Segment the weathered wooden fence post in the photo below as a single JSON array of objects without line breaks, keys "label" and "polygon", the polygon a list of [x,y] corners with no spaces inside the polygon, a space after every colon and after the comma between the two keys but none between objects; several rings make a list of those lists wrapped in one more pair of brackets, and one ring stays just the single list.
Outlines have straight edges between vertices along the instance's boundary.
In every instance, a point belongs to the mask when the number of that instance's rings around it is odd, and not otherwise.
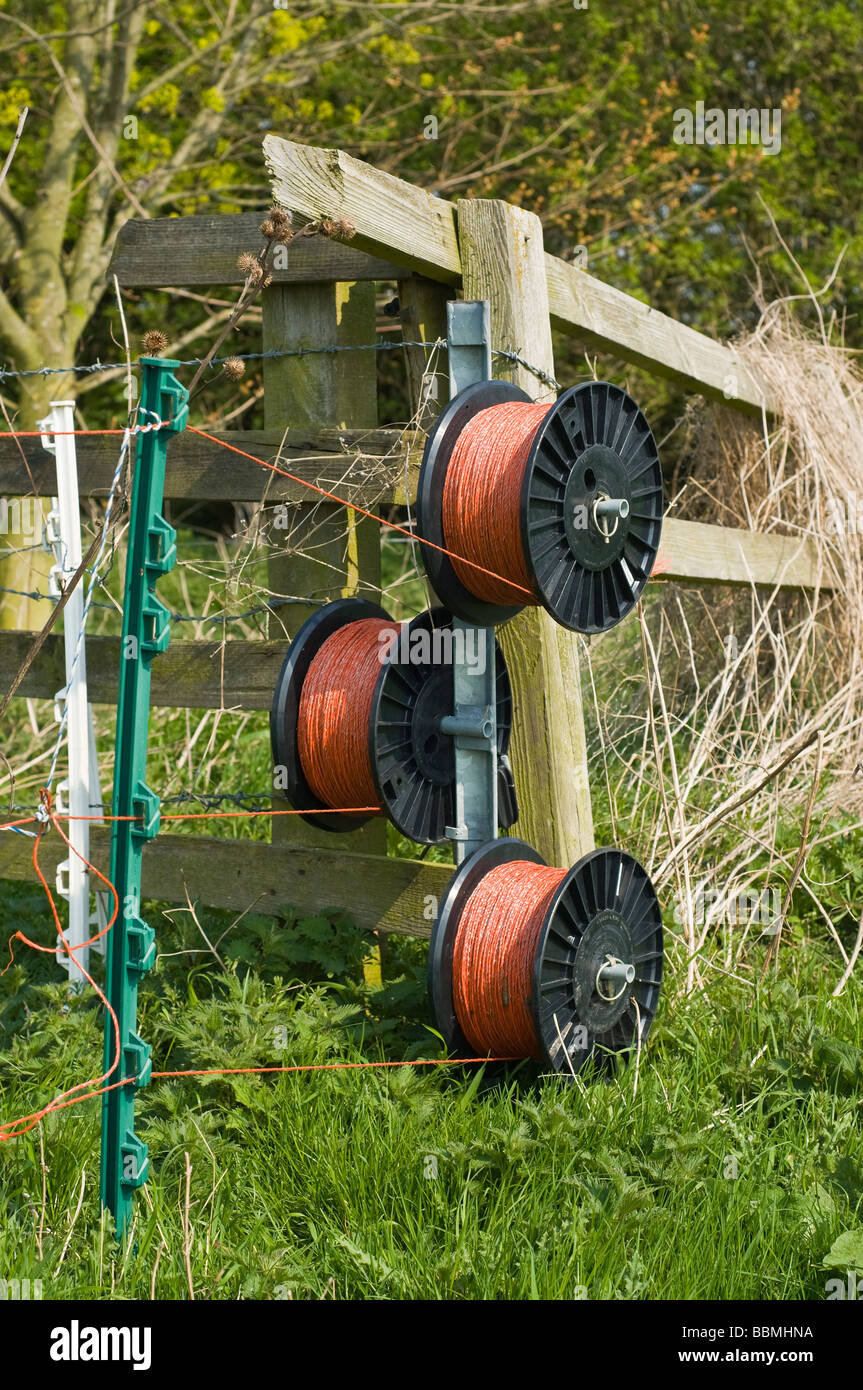
[{"label": "weathered wooden fence post", "polygon": [[[510,754],[519,795],[520,814],[516,832],[535,846],[551,864],[568,867],[594,846],[586,754],[577,636],[557,626],[542,608],[528,608],[497,633],[509,666],[515,713]],[[491,301],[492,348],[517,351],[522,358],[553,376],[553,358],[541,220],[534,214],[501,201],[463,199],[457,208],[464,297]],[[494,376],[514,382],[538,401],[553,401],[555,392],[525,368],[498,357],[494,366]]]},{"label": "weathered wooden fence post", "polygon": [[[352,509],[322,500],[287,507],[288,529],[275,529],[275,513],[270,512],[269,544],[284,536],[285,553],[272,556],[268,566],[268,585],[278,595],[310,598],[311,604],[292,603],[276,608],[268,626],[271,637],[294,636],[304,620],[323,602],[358,592],[374,600],[380,596],[380,535],[378,523],[362,518]],[[376,354],[371,352],[320,353],[264,359],[265,428],[375,427],[377,423]],[[263,291],[263,350],[371,344],[375,341],[375,282],[327,282],[308,284],[274,284]],[[292,842],[334,849],[335,836],[307,824],[300,817],[280,817],[273,820],[272,843]],[[354,852],[386,853],[386,826],[382,821],[372,821],[343,839],[343,847]]]}]

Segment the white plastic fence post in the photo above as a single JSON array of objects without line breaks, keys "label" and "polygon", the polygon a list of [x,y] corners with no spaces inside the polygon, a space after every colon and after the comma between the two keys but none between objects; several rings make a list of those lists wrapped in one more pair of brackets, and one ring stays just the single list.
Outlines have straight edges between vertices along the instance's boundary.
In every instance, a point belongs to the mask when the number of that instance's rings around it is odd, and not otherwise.
[{"label": "white plastic fence post", "polygon": [[[68,776],[57,785],[56,809],[77,818],[102,813],[91,711],[88,704],[85,642],[77,640],[83,624],[84,585],[80,584],[72,591],[64,611],[64,634],[66,685],[55,697],[55,717],[60,721],[64,700],[67,708],[66,737],[68,756]],[[56,456],[57,492],[48,521],[48,540],[54,550],[56,562],[51,571],[51,591],[57,596],[81,563],[82,555],[77,467],[74,434],[74,402],[52,402],[51,415],[41,423],[43,446]],[[56,887],[69,903],[69,923],[66,935],[71,948],[79,946],[91,936],[91,923],[89,874],[83,861],[89,859],[89,820],[69,819],[68,837],[74,851],[57,867]],[[67,970],[73,989],[82,990],[85,982],[82,970],[89,970],[89,948],[84,947],[68,956],[58,938],[57,961]],[[92,920],[105,926],[104,896],[97,893],[97,911]]]},{"label": "white plastic fence post", "polygon": [[[103,824],[103,804],[99,776],[98,761],[93,722],[92,707],[88,702],[87,706],[88,722],[88,790],[89,816],[98,818],[87,823],[88,827],[97,824]],[[99,932],[104,932],[109,919],[109,904],[110,896],[107,891],[97,889],[94,894],[96,909],[89,919],[91,928],[98,927]],[[93,947],[101,956],[105,956],[107,944],[106,936],[102,935]]]}]

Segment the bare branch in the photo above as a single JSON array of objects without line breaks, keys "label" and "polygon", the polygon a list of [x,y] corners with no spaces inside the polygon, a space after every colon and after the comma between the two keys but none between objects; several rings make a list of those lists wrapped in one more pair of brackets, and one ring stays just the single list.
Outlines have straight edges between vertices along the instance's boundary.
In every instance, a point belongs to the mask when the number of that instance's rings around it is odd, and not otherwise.
[{"label": "bare branch", "polygon": [[28,106],[24,106],[19,114],[19,118],[14,138],[6,159],[0,172],[0,188],[4,183],[9,169],[22,134],[29,110]]}]

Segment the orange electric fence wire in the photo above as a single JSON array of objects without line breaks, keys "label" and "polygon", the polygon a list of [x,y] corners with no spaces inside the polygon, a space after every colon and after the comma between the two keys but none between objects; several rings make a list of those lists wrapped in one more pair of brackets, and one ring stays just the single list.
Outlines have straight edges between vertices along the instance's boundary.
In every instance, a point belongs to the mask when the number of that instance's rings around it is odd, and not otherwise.
[{"label": "orange electric fence wire", "polygon": [[[344,498],[239,448],[201,429],[187,425],[186,432],[194,433],[271,471],[365,516],[418,542],[450,556],[454,560],[460,560],[463,565],[482,572],[503,583],[512,582],[465,557],[454,556],[444,547],[439,546],[412,531],[359,506],[356,502]],[[85,435],[125,435],[126,429],[103,429],[101,430],[51,431],[50,434]],[[41,437],[43,430],[30,431],[4,431],[0,433],[12,437]],[[521,601],[526,603],[532,597],[530,589],[525,589]]]},{"label": "orange electric fence wire", "polygon": [[[503,576],[464,556],[453,555],[449,550],[404,527],[390,521],[307,480],[299,477],[232,445],[200,429],[187,425],[186,429],[252,461],[264,468],[308,488],[333,501],[351,508],[363,515],[418,542],[449,556],[454,561],[459,561],[473,570],[480,571],[501,583],[513,583]],[[519,601],[525,603],[534,599],[530,588],[521,589],[517,584],[512,586],[519,589],[523,596]]]},{"label": "orange electric fence wire", "polygon": [[64,437],[75,435],[124,435],[127,431],[123,428],[106,428],[104,429],[87,429],[64,431],[57,431],[52,429],[23,431],[0,431],[0,437],[40,437],[44,434],[53,437],[57,436]]},{"label": "orange electric fence wire", "polygon": [[[61,1093],[40,1110],[0,1125],[0,1141],[18,1137],[36,1126],[44,1116],[54,1110],[87,1098],[92,1094],[92,1088],[108,1078],[118,1068],[120,1057],[120,1043],[119,1022],[110,1002],[92,977],[78,962],[81,972],[94,989],[110,1014],[114,1036],[114,1060],[110,1068],[97,1077],[76,1084]],[[52,810],[50,793],[44,788],[41,795],[46,814],[67,846],[108,888],[114,899],[114,908],[106,927],[81,945],[71,949],[63,930],[53,895],[38,863],[38,849],[48,822],[44,822],[33,844],[33,867],[47,897],[56,929],[67,953],[92,944],[113,927],[119,911],[119,897],[116,889],[109,879],[85,859],[63,833]],[[46,947],[29,939],[19,929],[9,938],[10,962],[1,973],[5,973],[15,959],[11,943],[17,938],[38,952],[55,954],[55,947]],[[84,1095],[75,1095],[83,1090]]]},{"label": "orange electric fence wire", "polygon": [[[186,429],[262,467],[436,551],[447,555],[463,584],[485,601],[539,606],[540,600],[535,592],[528,571],[520,535],[520,486],[533,437],[551,406],[524,403],[506,403],[478,413],[457,439],[445,484],[442,508],[443,533],[463,550],[473,550],[480,558],[471,558],[432,541],[314,483],[281,468],[196,427],[187,424]],[[124,435],[123,428],[54,432],[79,435]],[[0,437],[41,437],[42,431],[1,431]],[[493,568],[503,553],[508,575]],[[669,566],[668,560],[660,560],[654,570],[656,575]],[[495,450],[505,450],[500,458]]]},{"label": "orange electric fence wire", "polygon": [[567,871],[517,860],[492,868],[480,881],[461,914],[453,949],[452,973],[454,1005],[459,1024],[472,1047],[509,1056],[541,1058],[543,1054],[538,1041],[530,1008],[534,959],[543,921],[554,894]]},{"label": "orange electric fence wire", "polygon": [[[43,788],[41,796],[47,820],[43,820],[33,846],[33,867],[47,897],[54,923],[67,954],[74,953],[93,944],[112,929],[118,916],[119,898],[115,886],[73,846],[60,827],[58,814],[54,812],[49,791]],[[54,827],[66,845],[109,889],[114,899],[114,909],[106,926],[86,941],[71,948],[64,933],[53,895],[38,863],[39,844],[49,822]],[[114,1058],[110,1067],[100,1075],[70,1087],[38,1110],[0,1124],[0,1143],[17,1138],[34,1128],[50,1113],[99,1096],[121,1086],[134,1084],[135,1078],[131,1077],[103,1085],[116,1070],[120,1059],[119,1022],[106,994],[79,962],[82,973],[108,1011],[112,1021],[114,1037]],[[189,1069],[151,1072],[152,1078],[163,1079],[191,1076],[287,1073],[332,1070],[376,1069],[400,1066],[442,1066],[514,1060],[517,1058],[487,1056],[468,1058],[424,1059],[405,1061],[356,1062],[232,1068]],[[54,955],[55,947],[47,947],[33,941],[19,930],[9,938],[10,961],[0,974],[4,974],[14,961],[13,941],[18,939],[37,951]],[[202,816],[268,815],[269,811],[205,812]],[[1,825],[0,830],[35,822],[40,817],[32,816]],[[377,809],[370,807],[338,808],[341,813]],[[104,816],[103,820],[127,820],[136,818]],[[91,817],[74,817],[63,815],[64,819],[95,819]],[[184,819],[191,817],[180,815],[165,818]]]},{"label": "orange electric fence wire", "polygon": [[[450,559],[507,587],[507,593],[518,590],[524,602],[534,598],[529,586],[523,585],[474,560],[456,554],[309,481],[280,468],[193,426],[186,426],[188,430],[277,474],[332,500],[436,550],[449,555]],[[49,1112],[100,1094],[118,1085],[131,1084],[134,1077],[96,1090],[117,1068],[120,1058],[119,1024],[116,1015],[104,993],[83,967],[82,972],[110,1013],[114,1027],[115,1055],[111,1067],[99,1077],[80,1083],[61,1094],[39,1111],[0,1126],[0,1142],[16,1137],[34,1127]],[[110,930],[116,920],[119,902],[116,889],[103,874],[78,853],[60,829],[57,816],[51,808],[50,794],[43,789],[43,800],[49,820],[64,841],[96,876],[108,886],[115,900],[114,911],[106,928],[75,948],[70,948],[63,931],[53,896],[38,863],[38,847],[48,822],[44,822],[34,841],[33,858],[34,869],[48,898],[52,916],[62,943],[67,952],[91,945]],[[362,1063],[328,1064],[318,1067],[251,1068],[235,1069],[239,1072],[255,1072],[358,1068],[400,1065],[447,1065],[451,1059],[440,1061],[432,1059],[405,1063]],[[207,812],[164,816],[164,821],[263,814],[295,814],[291,811],[237,812]],[[14,958],[12,941],[19,939],[36,950],[54,954],[55,947],[42,947],[19,931],[9,938],[10,966]],[[55,432],[79,435],[124,435],[127,431],[122,429]],[[156,1076],[203,1074],[231,1074],[231,1068],[204,1072],[152,1073]],[[11,829],[36,821],[36,816],[5,823],[0,829]],[[42,437],[43,430],[9,432],[18,437]],[[75,818],[107,821],[115,819],[133,820],[137,817],[92,816]],[[512,1060],[508,1056],[452,1060],[453,1065],[463,1061]],[[348,812],[359,813],[380,810],[380,805],[347,808]],[[74,1095],[86,1088],[85,1095]]]},{"label": "orange electric fence wire", "polygon": [[[159,815],[162,821],[258,816],[286,816],[307,814],[302,811],[292,809],[284,810],[258,810],[222,812],[210,810],[197,813],[172,813]],[[73,816],[62,812],[59,818],[68,821],[94,821],[101,822],[128,821],[139,821],[141,816],[83,815]],[[380,806],[368,805],[367,806],[329,807],[317,809],[315,814],[371,814],[380,810]],[[1,830],[27,823],[38,818],[31,817],[26,821],[10,822],[0,826]]]},{"label": "orange electric fence wire", "polygon": [[[458,554],[451,554],[453,567],[460,581],[477,597],[491,603],[538,605],[523,548],[521,532],[521,493],[526,464],[536,434],[552,406],[511,401],[482,410],[469,420],[455,442],[445,478],[442,501],[442,523],[445,540]],[[460,556],[471,556],[476,563],[469,571]],[[492,565],[509,577],[506,581],[491,571]]]},{"label": "orange electric fence wire", "polygon": [[[260,1074],[280,1074],[331,1071],[386,1069],[395,1067],[454,1066],[520,1061],[525,1059],[516,1056],[485,1056],[431,1059],[389,1060],[366,1062],[349,1062],[232,1068],[190,1069],[171,1071],[150,1071],[151,1079],[173,1079],[185,1077]],[[95,1098],[115,1089],[135,1083],[136,1077],[129,1077],[63,1100],[70,1092],[65,1092],[41,1110],[25,1117],[0,1124],[0,1143],[19,1137],[33,1128],[49,1113]]]},{"label": "orange electric fence wire", "polygon": [[376,790],[369,754],[369,727],[376,683],[382,669],[380,633],[392,633],[392,623],[385,619],[369,618],[350,623],[333,633],[323,644],[312,661],[302,687],[297,720],[298,751],[303,770],[314,794],[328,806],[376,801],[378,813],[382,810]]},{"label": "orange electric fence wire", "polygon": [[[270,809],[222,812],[211,810],[198,813],[173,813],[160,815],[162,821],[258,816],[304,815],[304,812],[292,809],[275,811]],[[68,821],[93,821],[101,823],[139,821],[141,816],[117,816],[106,814],[86,815],[73,815],[66,813],[59,813],[56,818]],[[379,805],[367,805],[369,806],[329,807],[318,809],[315,814],[372,814],[381,809]],[[34,815],[25,818],[0,824],[0,831],[11,829],[35,822],[40,818]]]}]

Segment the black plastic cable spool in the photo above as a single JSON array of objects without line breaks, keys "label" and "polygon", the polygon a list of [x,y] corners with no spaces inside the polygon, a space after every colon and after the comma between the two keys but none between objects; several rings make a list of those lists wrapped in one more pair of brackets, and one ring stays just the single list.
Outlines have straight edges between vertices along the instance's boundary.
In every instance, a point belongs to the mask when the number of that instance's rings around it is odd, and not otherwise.
[{"label": "black plastic cable spool", "polygon": [[[297,724],[302,686],[312,662],[326,640],[345,624],[368,618],[389,619],[399,638],[383,663],[375,686],[369,728],[369,757],[378,795],[388,817],[406,837],[423,844],[444,843],[446,826],[455,824],[455,772],[453,739],[439,731],[440,717],[453,712],[453,671],[451,662],[435,662],[435,642],[442,657],[452,650],[445,635],[452,630],[452,615],[440,607],[415,617],[405,629],[376,604],[356,598],[333,601],[306,621],[293,640],[277,680],[270,721],[273,763],[286,768],[286,797],[308,823],[335,832],[356,829],[372,817],[321,813],[325,804],[316,797],[305,778],[298,751]],[[496,643],[496,707],[498,756],[507,754],[512,720],[512,695],[505,660]],[[430,662],[401,661],[402,650],[411,651],[411,638],[425,632],[432,657]]]},{"label": "black plastic cable spool", "polygon": [[[651,573],[659,547],[663,506],[662,474],[655,440],[643,412],[626,392],[610,383],[589,381],[565,390],[540,424],[527,461],[521,497],[522,544],[538,599],[561,626],[583,633],[601,633],[621,621],[637,602]],[[446,472],[458,437],[477,412],[508,402],[530,402],[526,393],[509,383],[489,380],[465,388],[446,406],[428,436],[421,469],[417,500],[417,534],[446,550],[442,519],[442,501]],[[461,583],[447,554],[425,545],[421,547],[429,579],[440,600],[459,618],[485,626],[506,622],[521,610],[521,605],[505,606],[479,600]],[[601,518],[594,508],[604,499],[621,499],[629,505],[627,517]]]},{"label": "black plastic cable spool", "polygon": [[[563,1074],[577,1073],[592,1057],[600,1070],[610,1069],[617,1055],[645,1042],[656,1013],[662,978],[663,936],[661,913],[655,891],[643,867],[623,850],[597,849],[577,862],[561,882],[549,906],[540,932],[534,964],[531,1011],[544,1062]],[[485,874],[502,864],[521,859],[541,865],[545,862],[534,848],[517,838],[502,838],[483,845],[462,864],[447,888],[432,931],[428,970],[429,991],[436,1024],[452,1053],[469,1058],[477,1054],[462,1031],[454,1007],[452,981],[453,949],[463,909]],[[618,987],[598,978],[600,969],[611,960],[635,966],[635,980]]]}]

